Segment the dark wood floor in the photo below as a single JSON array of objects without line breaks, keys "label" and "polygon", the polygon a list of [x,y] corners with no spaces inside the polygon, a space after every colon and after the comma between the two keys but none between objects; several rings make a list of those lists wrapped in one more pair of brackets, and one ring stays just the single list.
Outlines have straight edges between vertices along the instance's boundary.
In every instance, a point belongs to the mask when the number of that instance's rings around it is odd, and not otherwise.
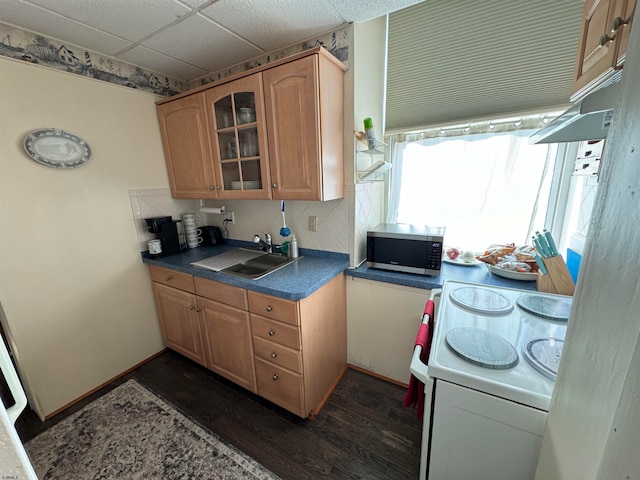
[{"label": "dark wood floor", "polygon": [[303,420],[243,389],[173,352],[167,351],[154,359],[46,422],[41,422],[34,413],[27,409],[16,423],[20,438],[25,442],[90,402],[128,380],[133,378],[224,439],[257,460],[285,480],[316,479],[418,479],[422,424],[416,419],[415,410],[402,408],[403,388],[351,369],[348,370],[315,420]]}]

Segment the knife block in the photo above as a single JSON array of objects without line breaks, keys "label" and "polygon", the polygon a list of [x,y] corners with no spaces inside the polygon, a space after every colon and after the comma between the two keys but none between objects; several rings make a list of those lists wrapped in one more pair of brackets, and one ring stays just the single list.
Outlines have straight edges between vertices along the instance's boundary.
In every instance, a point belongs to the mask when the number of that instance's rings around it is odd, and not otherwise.
[{"label": "knife block", "polygon": [[573,296],[575,288],[573,280],[564,260],[561,256],[556,256],[543,259],[544,264],[547,269],[548,273],[544,275],[538,271],[537,282],[537,291],[558,294]]}]

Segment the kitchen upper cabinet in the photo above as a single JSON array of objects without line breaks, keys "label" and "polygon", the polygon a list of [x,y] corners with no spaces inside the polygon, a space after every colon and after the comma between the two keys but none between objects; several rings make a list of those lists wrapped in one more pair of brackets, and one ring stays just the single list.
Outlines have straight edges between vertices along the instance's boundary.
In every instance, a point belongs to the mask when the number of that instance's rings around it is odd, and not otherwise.
[{"label": "kitchen upper cabinet", "polygon": [[200,93],[181,98],[171,102],[158,105],[157,111],[172,196],[176,198],[217,198],[217,185],[213,167],[204,93]]},{"label": "kitchen upper cabinet", "polygon": [[343,148],[343,65],[328,54],[319,54],[306,57],[266,70],[263,75],[269,144],[270,167],[273,199],[318,200],[329,200],[344,197]]},{"label": "kitchen upper cabinet", "polygon": [[342,198],[344,194],[344,178],[343,151],[344,139],[343,88],[344,65],[324,49],[319,47],[183,93],[158,103],[158,113],[173,197],[180,198],[326,200]]},{"label": "kitchen upper cabinet", "polygon": [[163,338],[165,345],[202,365],[206,365],[197,304],[195,295],[178,289],[154,282],[153,289]]},{"label": "kitchen upper cabinet", "polygon": [[205,93],[212,148],[212,156],[217,178],[221,179],[217,198],[270,199],[268,163],[268,150],[266,142],[266,136],[262,82],[262,73],[257,73],[246,77],[208,89]]},{"label": "kitchen upper cabinet", "polygon": [[612,76],[623,65],[626,54],[629,32],[636,0],[587,0],[584,7],[580,38],[571,97],[572,102],[579,99],[598,87]]},{"label": "kitchen upper cabinet", "polygon": [[616,65],[620,69],[625,61],[628,48],[629,37],[637,0],[627,0],[624,14],[622,18],[618,20],[614,19],[617,23],[612,26],[616,27],[619,23],[619,49],[618,49]]}]

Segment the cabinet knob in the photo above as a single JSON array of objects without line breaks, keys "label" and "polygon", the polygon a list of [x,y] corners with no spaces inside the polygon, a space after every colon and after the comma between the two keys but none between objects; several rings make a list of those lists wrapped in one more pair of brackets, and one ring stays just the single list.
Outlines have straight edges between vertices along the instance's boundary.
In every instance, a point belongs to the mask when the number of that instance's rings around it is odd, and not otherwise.
[{"label": "cabinet knob", "polygon": [[274,374],[272,377],[273,380],[276,381],[277,381],[279,377],[278,374]]},{"label": "cabinet knob", "polygon": [[269,329],[268,335],[270,336],[274,336],[276,332],[274,331],[276,330],[271,329],[270,331]]},{"label": "cabinet knob", "polygon": [[274,309],[270,306],[267,306],[266,309],[267,312],[270,312]]},{"label": "cabinet knob", "polygon": [[274,351],[271,355],[271,358],[274,359],[277,357],[277,353],[275,352]]},{"label": "cabinet knob", "polygon": [[190,310],[194,310],[195,308],[194,304],[193,306],[192,304],[189,308]]},{"label": "cabinet knob", "polygon": [[218,186],[210,185],[209,188],[209,190],[215,190],[217,187]]},{"label": "cabinet knob", "polygon": [[274,189],[277,188],[277,184],[276,183],[272,183],[271,187]]},{"label": "cabinet knob", "polygon": [[196,310],[197,312],[201,312],[202,309],[199,307],[197,307]]},{"label": "cabinet knob", "polygon": [[170,281],[174,278],[171,276],[167,276],[165,279],[165,281],[169,282]]}]

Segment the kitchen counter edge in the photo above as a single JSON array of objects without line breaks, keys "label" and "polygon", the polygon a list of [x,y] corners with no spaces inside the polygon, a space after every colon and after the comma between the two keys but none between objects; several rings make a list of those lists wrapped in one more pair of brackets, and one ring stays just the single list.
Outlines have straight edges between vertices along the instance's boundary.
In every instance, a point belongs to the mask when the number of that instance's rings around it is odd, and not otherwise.
[{"label": "kitchen counter edge", "polygon": [[230,244],[221,246],[207,247],[200,247],[169,256],[156,258],[151,258],[147,252],[142,252],[142,259],[144,263],[185,273],[272,296],[296,301],[307,297],[338,275],[343,273],[349,265],[349,254],[306,249],[300,249],[301,258],[297,261],[256,280],[246,279],[239,276],[214,271],[189,265],[191,263],[246,246],[242,244]]},{"label": "kitchen counter edge", "polygon": [[485,265],[466,266],[450,264],[443,261],[440,274],[436,276],[427,276],[397,272],[368,267],[364,264],[357,268],[348,268],[344,275],[392,284],[429,290],[442,288],[445,280],[452,280],[484,285],[536,291],[536,281],[522,281],[509,279],[491,274]]}]

